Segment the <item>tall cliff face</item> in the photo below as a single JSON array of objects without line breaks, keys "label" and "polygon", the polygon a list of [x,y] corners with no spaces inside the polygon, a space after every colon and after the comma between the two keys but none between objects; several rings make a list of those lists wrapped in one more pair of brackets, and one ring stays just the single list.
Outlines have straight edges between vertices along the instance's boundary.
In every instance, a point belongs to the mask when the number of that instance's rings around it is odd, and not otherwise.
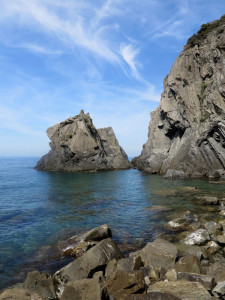
[{"label": "tall cliff face", "polygon": [[50,144],[51,149],[49,153],[41,158],[41,159],[37,164],[36,169],[51,171],[67,171],[71,172],[84,171],[95,171],[115,169],[126,169],[130,167],[130,163],[126,154],[119,144],[111,127],[100,129],[95,128],[89,115],[81,111],[79,115],[68,119],[47,129],[47,134],[51,141]]},{"label": "tall cliff face", "polygon": [[141,154],[137,161],[138,168],[152,173],[164,173],[169,169],[181,170],[192,175],[209,175],[218,170],[225,170],[225,17],[223,16],[220,20],[207,24],[203,25],[198,33],[188,40],[187,44],[173,65],[169,74],[164,81],[164,91],[161,97],[160,105],[151,115],[148,138]]}]

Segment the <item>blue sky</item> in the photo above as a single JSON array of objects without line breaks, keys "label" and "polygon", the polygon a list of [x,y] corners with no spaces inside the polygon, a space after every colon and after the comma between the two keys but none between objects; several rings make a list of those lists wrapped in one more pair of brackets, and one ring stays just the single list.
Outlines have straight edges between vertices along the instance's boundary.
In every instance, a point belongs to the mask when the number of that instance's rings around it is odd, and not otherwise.
[{"label": "blue sky", "polygon": [[202,24],[215,20],[225,13],[225,0],[104,0],[0,0],[0,155],[27,156],[41,156],[49,151],[46,129],[70,116],[76,115],[82,109],[90,113],[96,128],[112,126],[121,145],[130,157],[141,153],[142,145],[146,142],[150,113],[158,106],[163,86],[163,79],[168,74],[175,59],[179,54],[189,37],[199,29]]}]

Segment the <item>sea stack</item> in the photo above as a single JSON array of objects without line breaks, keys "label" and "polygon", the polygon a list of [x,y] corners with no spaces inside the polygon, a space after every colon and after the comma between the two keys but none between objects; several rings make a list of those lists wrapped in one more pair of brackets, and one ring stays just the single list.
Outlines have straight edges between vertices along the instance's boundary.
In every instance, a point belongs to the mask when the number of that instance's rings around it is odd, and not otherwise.
[{"label": "sea stack", "polygon": [[92,120],[90,117],[89,113],[85,114],[82,109],[80,114],[74,117],[71,117],[62,122],[47,129],[47,135],[51,141],[50,144],[51,149],[47,155],[43,156],[37,164],[35,168],[39,170],[76,172],[83,171],[95,171],[119,169],[125,169],[130,168],[130,163],[126,154],[119,144],[111,127],[99,129],[97,130],[93,124]]},{"label": "sea stack", "polygon": [[207,24],[202,25],[201,29],[193,36],[189,40],[181,53],[174,63],[169,74],[164,81],[164,91],[161,96],[160,104],[156,110],[151,113],[151,120],[149,126],[148,140],[144,146],[141,154],[135,162],[138,168],[145,171],[153,173],[166,173],[169,169],[181,171],[185,174],[196,176],[206,175],[215,177],[224,176],[225,162],[225,14],[221,19]]}]

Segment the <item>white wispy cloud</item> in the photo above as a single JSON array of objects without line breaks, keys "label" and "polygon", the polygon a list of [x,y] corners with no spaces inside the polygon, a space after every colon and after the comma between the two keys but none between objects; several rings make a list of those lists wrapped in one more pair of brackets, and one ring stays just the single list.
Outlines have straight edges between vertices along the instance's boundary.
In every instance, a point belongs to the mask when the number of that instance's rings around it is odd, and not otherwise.
[{"label": "white wispy cloud", "polygon": [[140,51],[138,48],[135,49],[132,44],[129,44],[125,45],[123,43],[120,47],[120,53],[124,60],[129,66],[132,72],[132,75],[137,78],[139,78],[139,75],[137,69],[137,64],[136,58]]}]

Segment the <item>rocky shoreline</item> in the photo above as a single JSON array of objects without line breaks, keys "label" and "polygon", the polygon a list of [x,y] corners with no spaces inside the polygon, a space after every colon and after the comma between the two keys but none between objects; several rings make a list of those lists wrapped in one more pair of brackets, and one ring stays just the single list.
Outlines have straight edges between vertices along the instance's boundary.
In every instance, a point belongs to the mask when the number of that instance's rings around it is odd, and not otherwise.
[{"label": "rocky shoreline", "polygon": [[[116,300],[125,299],[153,299],[157,300],[164,299],[203,299],[225,299],[225,219],[223,220],[225,213],[225,199],[210,196],[195,197],[195,201],[201,203],[209,213],[218,215],[218,221],[209,221],[189,211],[174,215],[164,226],[169,234],[148,243],[141,249],[131,253],[125,257],[117,244],[113,241],[111,229],[106,224],[70,238],[65,242],[60,244],[63,257],[71,257],[74,260],[51,275],[37,271],[29,272],[25,281],[0,292],[0,299],[15,299],[22,300],[31,299],[35,300],[54,299],[71,300],[75,299],[96,300],[112,299]],[[154,209],[159,213],[170,208],[158,206]]]}]

